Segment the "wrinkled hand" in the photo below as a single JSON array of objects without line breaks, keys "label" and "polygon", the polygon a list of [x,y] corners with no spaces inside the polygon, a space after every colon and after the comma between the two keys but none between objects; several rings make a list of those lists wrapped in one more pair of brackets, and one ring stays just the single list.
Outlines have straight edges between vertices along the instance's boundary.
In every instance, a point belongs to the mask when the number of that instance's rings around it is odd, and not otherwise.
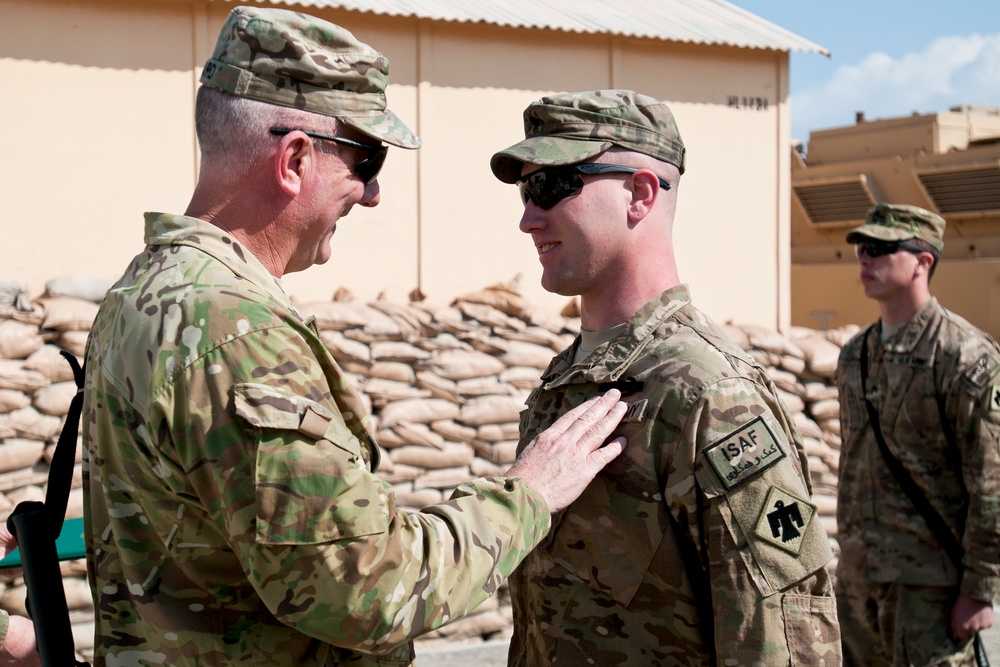
[{"label": "wrinkled hand", "polygon": [[41,667],[40,657],[36,649],[36,642],[33,622],[29,619],[22,616],[11,615],[9,619],[9,626],[7,635],[0,650],[0,667]]},{"label": "wrinkled hand", "polygon": [[956,639],[965,640],[982,630],[989,628],[993,625],[993,603],[975,599],[961,593],[952,609],[951,618],[952,632]]},{"label": "wrinkled hand", "polygon": [[0,523],[0,559],[2,559],[12,551],[17,548],[17,541],[9,531],[7,528],[6,521]]},{"label": "wrinkled hand", "polygon": [[620,391],[613,389],[602,396],[593,398],[563,415],[550,427],[535,437],[523,451],[506,475],[519,477],[544,497],[551,513],[560,511],[574,501],[599,472],[625,449],[626,441],[620,436],[603,447],[602,443],[620,422],[628,408],[627,404],[620,402]]}]

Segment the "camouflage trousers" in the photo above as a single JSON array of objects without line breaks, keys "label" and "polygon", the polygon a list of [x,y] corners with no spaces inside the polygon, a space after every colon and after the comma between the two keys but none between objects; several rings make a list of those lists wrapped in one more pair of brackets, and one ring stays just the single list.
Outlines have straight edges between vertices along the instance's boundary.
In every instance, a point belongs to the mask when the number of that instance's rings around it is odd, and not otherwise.
[{"label": "camouflage trousers", "polygon": [[836,592],[845,667],[976,667],[972,640],[956,641],[951,634],[951,612],[957,592],[954,588],[885,583],[855,582],[839,578]]}]

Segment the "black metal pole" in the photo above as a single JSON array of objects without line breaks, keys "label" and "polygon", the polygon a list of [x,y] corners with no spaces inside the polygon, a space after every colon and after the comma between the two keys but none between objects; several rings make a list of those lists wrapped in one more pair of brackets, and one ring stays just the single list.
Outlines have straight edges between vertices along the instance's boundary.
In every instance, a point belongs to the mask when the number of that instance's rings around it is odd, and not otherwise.
[{"label": "black metal pole", "polygon": [[77,664],[74,651],[74,643],[66,599],[59,567],[58,556],[44,503],[35,501],[25,501],[18,504],[7,521],[8,529],[17,539],[22,558],[22,564],[27,593],[27,607],[34,626],[37,648],[43,667],[71,667]]}]

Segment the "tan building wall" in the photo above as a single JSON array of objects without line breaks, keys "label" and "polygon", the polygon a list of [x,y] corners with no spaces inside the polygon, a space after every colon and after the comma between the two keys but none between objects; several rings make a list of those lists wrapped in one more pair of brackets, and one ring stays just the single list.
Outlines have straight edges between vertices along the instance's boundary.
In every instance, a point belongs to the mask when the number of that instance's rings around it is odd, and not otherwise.
[{"label": "tan building wall", "polygon": [[[675,229],[682,279],[691,284],[695,300],[714,317],[777,326],[787,324],[790,311],[788,53],[780,52],[410,19],[310,8],[310,12],[342,25],[387,54],[390,60],[389,105],[424,138],[424,149],[414,152],[393,149],[381,179],[382,203],[373,210],[356,210],[339,224],[329,264],[285,277],[288,290],[300,300],[327,299],[342,285],[366,301],[381,293],[399,301],[417,285],[434,301],[517,276],[530,303],[560,308],[567,299],[542,292],[534,247],[517,229],[521,208],[515,189],[495,181],[487,164],[492,153],[522,138],[521,112],[529,102],[551,92],[613,87],[632,88],[669,101],[689,151]],[[4,205],[1,215],[0,275],[25,280],[36,295],[54,273],[118,274],[140,248],[143,211],[183,212],[196,178],[197,153],[191,117],[198,76],[231,3],[199,0],[0,0],[0,76],[5,82],[3,114],[8,156],[0,168]]]},{"label": "tan building wall", "polygon": [[862,223],[866,208],[878,201],[917,205],[942,214],[947,221],[942,263],[932,279],[931,290],[943,305],[1000,339],[1000,111],[993,109],[961,108],[951,111],[875,121],[860,120],[856,125],[811,133],[806,162],[793,155],[791,224],[792,232],[792,323],[799,326],[836,328],[851,323],[863,325],[878,317],[876,305],[863,296],[853,247],[844,242],[847,229]]}]

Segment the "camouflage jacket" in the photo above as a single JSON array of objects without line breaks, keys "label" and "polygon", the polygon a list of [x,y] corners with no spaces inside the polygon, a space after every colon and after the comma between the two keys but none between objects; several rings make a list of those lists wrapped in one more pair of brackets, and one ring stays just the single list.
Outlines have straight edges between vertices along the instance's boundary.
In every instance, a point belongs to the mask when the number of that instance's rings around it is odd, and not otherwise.
[{"label": "camouflage jacket", "polygon": [[[896,455],[936,510],[952,528],[965,551],[960,590],[978,600],[997,600],[1000,586],[1000,349],[991,338],[931,300],[900,330],[883,343],[877,326],[867,337],[869,364],[867,393],[878,413],[887,447]],[[860,356],[867,335],[856,335],[841,351],[837,380],[840,395],[842,440],[838,508],[838,537],[843,551],[837,575],[864,581],[950,586],[959,584],[959,576],[943,548],[886,466],[869,422],[861,385]]]},{"label": "camouflage jacket", "polygon": [[766,373],[690,302],[686,286],[679,285],[642,307],[617,337],[572,366],[575,344],[552,360],[521,417],[521,448],[564,411],[613,386],[620,388],[630,409],[615,435],[629,439],[625,453],[607,466],[576,502],[554,518],[552,531],[511,577],[515,627],[509,664],[519,667],[595,664],[609,666],[799,665],[840,665],[839,625],[827,565],[833,555],[811,498],[811,487],[800,437]]},{"label": "camouflage jacket", "polygon": [[96,604],[96,665],[409,665],[412,660],[412,638],[470,611],[488,597],[549,528],[546,502],[518,479],[483,479],[460,487],[448,502],[411,513],[396,508],[392,488],[370,472],[376,450],[360,399],[327,351],[310,322],[299,317],[278,283],[251,254],[218,228],[188,217],[147,214],[146,247],[108,294],[95,321],[86,355],[84,488],[89,574]]}]

